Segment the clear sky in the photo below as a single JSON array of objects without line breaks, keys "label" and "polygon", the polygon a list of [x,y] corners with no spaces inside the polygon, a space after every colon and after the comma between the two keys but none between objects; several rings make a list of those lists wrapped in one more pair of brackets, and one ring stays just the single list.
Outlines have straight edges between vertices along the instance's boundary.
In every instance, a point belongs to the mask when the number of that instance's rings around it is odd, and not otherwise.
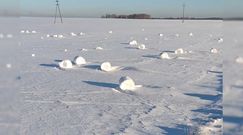
[{"label": "clear sky", "polygon": [[[186,5],[186,16],[191,17],[243,17],[243,0],[59,0],[60,4],[61,10],[64,16],[90,17],[100,17],[101,15],[114,13],[117,14],[147,13],[155,17],[177,17],[181,16],[182,12],[182,5],[185,1]],[[53,16],[55,9],[55,0],[0,0],[0,14],[5,14],[16,13],[19,8],[19,12],[23,15],[40,16]]]}]

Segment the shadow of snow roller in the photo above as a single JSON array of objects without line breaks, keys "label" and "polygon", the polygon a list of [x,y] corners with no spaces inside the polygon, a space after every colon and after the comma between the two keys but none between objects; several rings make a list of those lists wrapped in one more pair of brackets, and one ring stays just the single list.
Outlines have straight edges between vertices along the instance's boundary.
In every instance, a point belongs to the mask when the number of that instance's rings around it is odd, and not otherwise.
[{"label": "shadow of snow roller", "polygon": [[122,90],[137,90],[135,89],[140,88],[143,86],[141,85],[136,85],[134,81],[134,80],[127,76],[123,76],[125,77],[121,77],[119,81],[119,88]]}]

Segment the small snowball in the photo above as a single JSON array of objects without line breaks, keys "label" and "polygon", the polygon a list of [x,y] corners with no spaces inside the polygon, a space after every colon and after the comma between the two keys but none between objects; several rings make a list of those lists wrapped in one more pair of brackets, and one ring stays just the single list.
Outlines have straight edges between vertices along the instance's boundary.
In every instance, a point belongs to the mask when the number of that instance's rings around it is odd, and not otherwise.
[{"label": "small snowball", "polygon": [[88,51],[88,50],[84,48],[82,49],[80,50],[82,51]]},{"label": "small snowball", "polygon": [[191,37],[195,35],[193,33],[189,33],[189,37],[190,35]]},{"label": "small snowball", "polygon": [[109,31],[109,34],[112,34],[113,32],[114,31]]},{"label": "small snowball", "polygon": [[68,50],[69,49],[64,49],[64,52],[67,52]]},{"label": "small snowball", "polygon": [[4,35],[2,34],[0,34],[0,38],[4,38]]},{"label": "small snowball", "polygon": [[34,29],[31,33],[36,34],[37,33]]},{"label": "small snowball", "polygon": [[237,57],[235,61],[237,62],[235,63],[243,64],[243,57]]},{"label": "small snowball", "polygon": [[103,48],[101,47],[97,47],[94,49],[99,50],[103,50]]},{"label": "small snowball", "polygon": [[47,38],[51,37],[51,35],[47,34],[46,36]]},{"label": "small snowball", "polygon": [[73,66],[71,61],[69,60],[63,60],[63,61],[59,63],[59,68],[64,69],[71,69]]},{"label": "small snowball", "polygon": [[131,45],[137,45],[139,43],[135,40],[133,40],[128,43]]},{"label": "small snowball", "polygon": [[61,39],[65,37],[61,34],[59,34],[58,37],[59,38]]},{"label": "small snowball", "polygon": [[158,35],[161,37],[165,36],[161,33]]},{"label": "small snowball", "polygon": [[25,33],[25,30],[21,30],[20,33]]},{"label": "small snowball", "polygon": [[136,89],[136,87],[135,83],[130,77],[126,76],[127,77],[121,77],[119,81],[120,86],[119,84],[119,86],[121,90],[132,90]]},{"label": "small snowball", "polygon": [[54,34],[56,35],[53,35],[54,38],[58,38],[58,35]]},{"label": "small snowball", "polygon": [[218,43],[222,43],[224,41],[223,38],[219,38],[218,41]]},{"label": "small snowball", "polygon": [[7,38],[13,38],[13,35],[11,34],[7,34]]},{"label": "small snowball", "polygon": [[167,52],[163,52],[160,54],[160,58],[163,59],[170,59],[169,54]]},{"label": "small snowball", "polygon": [[18,46],[21,46],[23,44],[20,42],[18,42]]},{"label": "small snowball", "polygon": [[74,63],[79,66],[86,64],[86,60],[82,57],[80,56],[76,56],[74,59]]},{"label": "small snowball", "polygon": [[26,30],[25,33],[30,34],[30,31],[28,30]]},{"label": "small snowball", "polygon": [[215,48],[211,48],[210,51],[212,53],[216,53],[214,54],[218,53],[218,50]]},{"label": "small snowball", "polygon": [[138,46],[138,49],[142,50],[146,49],[146,46],[143,44],[142,44]]},{"label": "small snowball", "polygon": [[182,48],[178,48],[180,49],[175,50],[175,54],[184,54],[185,52]]},{"label": "small snowball", "polygon": [[239,41],[236,39],[234,39],[234,43],[238,43]]},{"label": "small snowball", "polygon": [[35,54],[30,55],[33,57],[35,57]]},{"label": "small snowball", "polygon": [[6,64],[6,68],[11,68],[13,66],[10,64]]},{"label": "small snowball", "polygon": [[76,36],[78,35],[72,32],[69,34],[72,36]]},{"label": "small snowball", "polygon": [[81,32],[78,34],[81,36],[85,35],[85,33]]}]

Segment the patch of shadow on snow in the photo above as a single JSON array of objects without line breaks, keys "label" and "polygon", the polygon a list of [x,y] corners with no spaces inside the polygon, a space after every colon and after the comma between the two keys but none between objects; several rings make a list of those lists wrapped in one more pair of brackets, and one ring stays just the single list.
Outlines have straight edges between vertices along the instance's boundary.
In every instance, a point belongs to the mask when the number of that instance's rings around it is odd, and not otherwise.
[{"label": "patch of shadow on snow", "polygon": [[[201,87],[204,87],[205,88],[213,89],[221,93],[223,93],[223,85],[221,85],[221,83],[224,81],[221,79],[216,80],[220,83],[215,84],[219,86],[209,86],[209,85],[197,85]],[[219,85],[220,84],[220,85]]]},{"label": "patch of shadow on snow", "polygon": [[45,67],[54,68],[58,68],[60,67],[56,64],[40,64],[40,66]]},{"label": "patch of shadow on snow", "polygon": [[221,71],[216,71],[208,70],[209,73],[222,74],[224,73]]},{"label": "patch of shadow on snow", "polygon": [[129,43],[119,43],[125,45],[129,45]]},{"label": "patch of shadow on snow", "polygon": [[138,50],[136,47],[124,47],[127,49],[131,49]]},{"label": "patch of shadow on snow", "polygon": [[195,112],[199,112],[207,115],[211,114],[212,115],[208,117],[210,118],[215,119],[221,119],[223,116],[223,111],[222,107],[218,107],[212,108],[208,107],[210,108],[202,108],[194,110],[191,111]]},{"label": "patch of shadow on snow", "polygon": [[[222,105],[223,81],[223,72],[214,71],[210,71],[210,73],[216,74],[216,81],[217,81],[213,86],[211,85],[197,85],[200,87],[208,88],[219,92],[219,94],[215,95],[200,94],[186,93],[184,94],[190,96],[198,97],[203,100],[208,100],[212,101],[212,103],[205,106],[204,107],[193,110],[190,110],[194,112],[198,112],[208,117],[206,118],[196,118],[192,119],[193,121],[197,123],[197,125],[205,125],[203,126],[209,125],[207,124],[213,121],[211,120],[222,119],[223,117],[223,109]],[[220,133],[222,131],[219,131],[219,135]],[[219,129],[223,126],[217,128],[219,128]]]},{"label": "patch of shadow on snow", "polygon": [[164,52],[171,53],[175,53],[175,51],[167,50],[163,51]]},{"label": "patch of shadow on snow", "polygon": [[160,89],[164,87],[152,85],[144,85],[143,87],[155,89]]},{"label": "patch of shadow on snow", "polygon": [[83,81],[83,82],[88,84],[91,85],[97,86],[99,87],[112,88],[116,88],[120,86],[118,84],[110,83],[102,82],[88,81]]},{"label": "patch of shadow on snow", "polygon": [[243,86],[237,85],[231,85],[231,87],[239,89],[243,89]]},{"label": "patch of shadow on snow", "polygon": [[221,97],[222,97],[222,94],[213,95],[205,94],[201,94],[189,93],[185,93],[185,95],[196,97],[197,97],[203,100],[208,100],[215,101]]},{"label": "patch of shadow on snow", "polygon": [[143,55],[142,57],[148,58],[159,59],[161,58],[157,55]]},{"label": "patch of shadow on snow", "polygon": [[198,128],[185,125],[178,124],[176,127],[170,127],[156,126],[159,128],[164,131],[161,132],[167,135],[196,135],[198,132]]},{"label": "patch of shadow on snow", "polygon": [[235,123],[233,124],[243,125],[243,117],[229,116],[223,116],[223,117],[224,122]]},{"label": "patch of shadow on snow", "polygon": [[143,71],[135,67],[125,67],[121,69],[124,71],[134,71],[141,72]]},{"label": "patch of shadow on snow", "polygon": [[95,70],[100,69],[100,65],[86,65],[82,67],[85,67],[83,68],[91,69]]},{"label": "patch of shadow on snow", "polygon": [[62,62],[62,60],[61,60],[56,59],[56,60],[53,61],[57,62]]}]

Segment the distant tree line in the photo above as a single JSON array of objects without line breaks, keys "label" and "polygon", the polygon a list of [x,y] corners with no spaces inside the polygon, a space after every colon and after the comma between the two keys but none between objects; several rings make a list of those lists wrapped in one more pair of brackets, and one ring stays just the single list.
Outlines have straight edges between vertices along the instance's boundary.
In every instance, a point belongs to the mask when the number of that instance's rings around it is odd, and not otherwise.
[{"label": "distant tree line", "polygon": [[159,19],[164,19],[175,20],[179,20],[183,19],[188,20],[221,20],[224,18],[216,17],[212,17],[204,18],[190,17],[184,17],[186,18],[178,17],[176,18],[170,17],[166,18],[161,18]]},{"label": "distant tree line", "polygon": [[151,16],[147,14],[137,14],[123,15],[110,14],[106,14],[106,15],[101,16],[101,18],[113,18],[128,19],[151,19]]}]

